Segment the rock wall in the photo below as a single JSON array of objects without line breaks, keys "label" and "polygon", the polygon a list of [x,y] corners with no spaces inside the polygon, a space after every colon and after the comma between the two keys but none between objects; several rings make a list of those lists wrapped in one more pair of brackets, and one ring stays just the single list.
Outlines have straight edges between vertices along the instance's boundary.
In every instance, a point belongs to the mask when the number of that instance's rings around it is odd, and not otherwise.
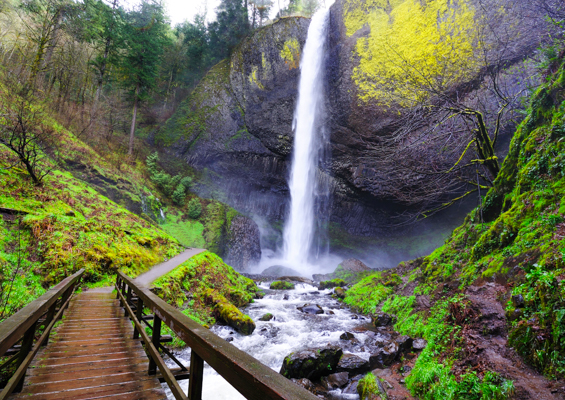
[{"label": "rock wall", "polygon": [[[287,182],[293,137],[292,124],[297,92],[301,51],[305,42],[309,20],[302,18],[284,18],[257,31],[240,45],[230,58],[213,67],[190,96],[157,136],[157,142],[166,145],[170,152],[202,172],[196,191],[202,196],[218,198],[244,213],[258,215],[272,221],[284,219],[289,196]],[[401,7],[415,6],[415,0],[399,0],[387,8],[382,6],[383,1],[337,0],[331,9],[327,65],[328,121],[331,137],[331,155],[329,163],[321,167],[319,176],[329,184],[332,196],[330,225],[340,232],[358,236],[384,236],[391,233],[392,216],[406,209],[388,196],[390,180],[371,164],[372,150],[379,142],[379,138],[390,133],[399,123],[402,113],[398,108],[384,107],[378,98],[366,93],[373,77],[367,64],[378,47],[378,34]],[[513,43],[512,51],[505,53],[506,65],[521,65],[522,61],[542,39],[536,30],[524,25],[520,27],[521,38]],[[446,0],[428,0],[429,4],[455,16],[460,24],[483,16],[472,14],[464,5],[478,13],[477,0],[450,2]],[[466,87],[465,97],[476,98],[486,90],[483,81],[477,78]],[[516,10],[508,10],[508,18],[499,22],[501,26],[518,21]],[[491,112],[497,109],[496,101],[487,98],[488,107]],[[450,230],[460,221],[454,219],[445,229]],[[513,124],[510,120],[506,121],[506,131],[511,132]],[[401,229],[397,234],[410,235],[407,229]],[[414,232],[422,231],[417,227],[411,227]]]}]

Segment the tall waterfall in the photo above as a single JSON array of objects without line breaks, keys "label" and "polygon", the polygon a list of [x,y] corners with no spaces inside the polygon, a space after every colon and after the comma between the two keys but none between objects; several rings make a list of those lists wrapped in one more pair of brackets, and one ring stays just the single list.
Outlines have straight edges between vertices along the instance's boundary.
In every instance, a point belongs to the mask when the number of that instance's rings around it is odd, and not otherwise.
[{"label": "tall waterfall", "polygon": [[290,213],[284,229],[284,259],[294,266],[305,265],[314,249],[316,229],[316,210],[317,196],[321,188],[317,181],[317,173],[320,155],[323,151],[322,137],[324,136],[323,129],[325,91],[324,66],[326,43],[329,21],[329,9],[322,9],[314,15],[310,24],[304,49],[300,64],[300,77],[298,99],[293,122],[294,138],[292,165],[289,183],[291,198]]}]

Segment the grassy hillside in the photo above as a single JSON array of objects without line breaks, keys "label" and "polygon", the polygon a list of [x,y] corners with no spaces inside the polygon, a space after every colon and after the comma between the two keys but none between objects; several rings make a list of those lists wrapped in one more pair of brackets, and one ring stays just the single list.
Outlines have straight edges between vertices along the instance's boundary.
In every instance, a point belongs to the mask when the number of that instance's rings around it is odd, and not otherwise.
[{"label": "grassy hillside", "polygon": [[[405,382],[412,393],[422,399],[459,398],[471,399],[506,398],[514,392],[520,394],[514,385],[522,384],[516,374],[489,355],[489,351],[502,351],[500,359],[511,359],[512,348],[530,365],[550,379],[562,379],[565,375],[565,69],[562,55],[549,68],[546,82],[533,96],[527,117],[516,131],[500,174],[480,207],[472,211],[441,247],[425,258],[402,264],[390,271],[366,278],[348,291],[345,301],[367,312],[377,309],[397,315],[398,321],[395,328],[402,333],[426,339],[429,344],[419,357],[413,370]],[[506,351],[493,343],[496,339],[503,343],[508,340]]]}]

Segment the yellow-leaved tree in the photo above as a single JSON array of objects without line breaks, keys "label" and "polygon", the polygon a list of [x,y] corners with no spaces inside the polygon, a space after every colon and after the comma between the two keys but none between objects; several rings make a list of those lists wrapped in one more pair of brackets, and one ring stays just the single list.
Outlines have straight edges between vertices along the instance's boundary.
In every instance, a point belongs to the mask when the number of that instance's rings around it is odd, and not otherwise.
[{"label": "yellow-leaved tree", "polygon": [[498,136],[504,127],[512,126],[516,111],[520,106],[519,98],[528,87],[532,73],[522,61],[540,44],[543,28],[531,29],[531,12],[526,13],[522,4],[508,0],[353,0],[347,0],[344,21],[349,36],[364,28],[364,34],[356,42],[357,65],[352,74],[359,105],[379,109],[381,113],[400,114],[396,125],[390,135],[380,139],[365,161],[391,182],[381,182],[385,194],[419,210],[414,216],[419,217],[430,215],[477,191],[485,193],[501,170],[496,148]]}]

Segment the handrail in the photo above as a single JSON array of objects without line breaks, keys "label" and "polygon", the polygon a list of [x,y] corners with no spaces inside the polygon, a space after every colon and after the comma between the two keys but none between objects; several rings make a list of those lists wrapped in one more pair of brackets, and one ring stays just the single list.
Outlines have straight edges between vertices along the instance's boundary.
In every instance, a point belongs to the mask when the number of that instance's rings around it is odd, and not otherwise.
[{"label": "handrail", "polygon": [[83,275],[84,268],[74,274],[66,278],[58,284],[53,287],[41,296],[7,319],[0,324],[0,355],[2,355],[16,343],[20,340],[23,335],[58,299],[63,294]]},{"label": "handrail", "polygon": [[[181,339],[191,348],[190,378],[188,399],[193,400],[201,400],[203,362],[205,361],[247,399],[257,400],[274,399],[297,400],[314,400],[319,398],[308,391],[289,380],[251,356],[247,354],[192,320],[154,294],[147,288],[141,286],[122,272],[118,271],[116,286],[118,290],[118,295],[122,300],[130,300],[133,292],[138,298],[137,311],[144,307],[151,310],[154,315],[153,343],[158,342],[160,334],[160,323],[164,323]],[[127,299],[124,296],[127,286]],[[174,396],[178,399],[184,398]],[[157,360],[152,361],[158,364]]]},{"label": "handrail", "polygon": [[[21,340],[22,342],[19,352],[6,363],[10,363],[17,358],[17,369],[0,394],[0,400],[7,398],[13,392],[20,391],[23,385],[26,370],[41,347],[47,343],[51,331],[57,320],[59,320],[70,301],[73,292],[84,272],[83,268],[52,288],[43,295],[0,324],[0,355],[4,355],[12,346]],[[45,328],[41,336],[33,346],[35,334],[39,319],[45,315],[45,319],[41,321]],[[60,297],[59,310],[56,308]]]}]

